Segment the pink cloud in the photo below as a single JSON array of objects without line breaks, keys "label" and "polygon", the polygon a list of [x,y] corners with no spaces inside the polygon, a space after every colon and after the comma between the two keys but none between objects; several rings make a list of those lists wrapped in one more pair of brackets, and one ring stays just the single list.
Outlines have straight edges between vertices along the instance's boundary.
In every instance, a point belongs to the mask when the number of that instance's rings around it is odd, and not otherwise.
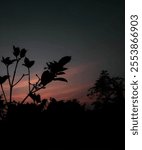
[{"label": "pink cloud", "polygon": [[[70,82],[66,83],[57,81],[51,83],[47,85],[47,88],[38,92],[37,93],[41,94],[42,98],[45,98],[54,97],[58,99],[65,99],[76,98],[80,98],[85,97],[86,94],[89,87],[89,83],[86,81],[82,79],[82,74],[87,76],[88,70],[89,69],[91,69],[92,65],[94,68],[94,64],[89,63],[87,64],[81,65],[69,68],[66,72],[66,74],[62,77],[64,77]],[[26,77],[19,83],[15,87],[13,98],[14,99],[16,100],[23,99],[23,97],[25,97],[28,92],[27,89],[28,85],[28,81]],[[36,76],[34,74],[32,75],[33,79],[32,78],[31,83],[36,83],[37,79],[38,80]],[[8,81],[5,85],[5,89],[7,94],[8,94]]]}]

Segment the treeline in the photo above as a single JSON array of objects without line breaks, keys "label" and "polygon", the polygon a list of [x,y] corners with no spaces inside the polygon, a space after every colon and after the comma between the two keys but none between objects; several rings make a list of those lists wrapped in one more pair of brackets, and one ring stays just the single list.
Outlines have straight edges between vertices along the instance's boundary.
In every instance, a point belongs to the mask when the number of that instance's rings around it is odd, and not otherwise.
[{"label": "treeline", "polygon": [[37,120],[41,118],[45,120],[47,120],[46,115],[52,114],[53,115],[57,114],[62,114],[62,116],[66,115],[67,114],[74,114],[75,116],[78,114],[91,114],[95,115],[98,113],[103,113],[105,114],[110,113],[109,115],[116,113],[117,114],[122,113],[124,116],[124,106],[125,102],[124,97],[124,79],[119,77],[110,77],[109,73],[106,71],[102,71],[98,79],[94,85],[94,86],[89,89],[87,94],[86,101],[89,100],[87,97],[94,99],[94,102],[89,106],[85,104],[80,104],[80,103],[77,99],[71,100],[57,100],[54,98],[47,99],[43,99],[43,100],[39,99],[39,95],[35,95],[32,97],[33,101],[33,103],[25,103],[25,104],[18,102],[15,101],[7,103],[1,98],[0,103],[0,113],[1,119],[6,120],[14,120],[12,119],[19,120],[28,119],[33,120],[33,119]]}]

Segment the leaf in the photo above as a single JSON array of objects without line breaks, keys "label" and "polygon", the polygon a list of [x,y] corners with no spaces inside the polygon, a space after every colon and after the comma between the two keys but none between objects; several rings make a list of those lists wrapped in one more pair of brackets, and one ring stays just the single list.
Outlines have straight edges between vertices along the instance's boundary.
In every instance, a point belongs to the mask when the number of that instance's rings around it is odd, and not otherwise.
[{"label": "leaf", "polygon": [[5,64],[4,59],[5,59],[2,55],[2,59],[1,62]]},{"label": "leaf", "polygon": [[59,61],[58,63],[62,66],[63,66],[69,62],[70,62],[71,58],[71,56],[64,56],[66,57],[62,57]]},{"label": "leaf", "polygon": [[34,93],[30,93],[29,95],[33,100],[34,102],[39,103],[41,102],[41,96],[39,94],[37,95]]},{"label": "leaf", "polygon": [[26,57],[25,56],[24,63],[27,64],[30,62],[28,58]]},{"label": "leaf", "polygon": [[3,56],[1,62],[5,64],[7,66],[11,65],[15,60],[16,62],[16,59],[11,60],[10,57],[6,57],[5,59]]},{"label": "leaf", "polygon": [[69,68],[61,68],[60,71],[64,71],[68,69]]},{"label": "leaf", "polygon": [[29,69],[30,68],[34,65],[35,61],[30,61],[29,65]]},{"label": "leaf", "polygon": [[9,77],[10,76],[6,75],[2,77],[0,75],[0,84],[3,84]]},{"label": "leaf", "polygon": [[55,81],[59,81],[68,82],[65,78],[54,78]]},{"label": "leaf", "polygon": [[13,54],[16,58],[17,58],[20,53],[20,48],[18,47],[13,46],[13,51],[14,49]]},{"label": "leaf", "polygon": [[54,65],[55,64],[59,63],[57,61],[53,61]]},{"label": "leaf", "polygon": [[34,65],[35,61],[31,61],[26,57],[25,56],[24,63],[25,64],[22,64],[28,68],[30,68]]},{"label": "leaf", "polygon": [[54,74],[51,73],[47,70],[48,71],[44,71],[41,76],[41,80],[40,85],[46,86],[44,85],[46,85],[54,79]]},{"label": "leaf", "polygon": [[27,50],[26,49],[22,49],[20,53],[20,57],[22,58],[25,57]]}]

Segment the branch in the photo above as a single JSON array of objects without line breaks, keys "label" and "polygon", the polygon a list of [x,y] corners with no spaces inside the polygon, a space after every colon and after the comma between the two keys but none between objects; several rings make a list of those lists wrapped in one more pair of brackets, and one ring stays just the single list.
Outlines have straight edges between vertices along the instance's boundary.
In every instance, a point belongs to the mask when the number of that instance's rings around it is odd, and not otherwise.
[{"label": "branch", "polygon": [[38,88],[31,92],[34,93],[40,90],[41,89],[45,89],[45,86],[41,86],[43,87]]},{"label": "branch", "polygon": [[9,82],[9,86],[11,86],[10,76],[9,71],[9,67],[7,65],[7,75],[9,76],[8,80]]},{"label": "branch", "polygon": [[17,69],[19,61],[21,60],[19,59],[17,59],[17,60],[14,71],[12,81],[10,87],[10,104],[12,100],[13,85],[14,81]]},{"label": "branch", "polygon": [[29,85],[29,94],[30,92],[30,69],[28,67],[28,71],[29,79],[28,77]]},{"label": "branch", "polygon": [[13,87],[17,85],[23,78],[24,77],[28,75],[29,74],[23,74],[19,80],[14,84],[13,83]]},{"label": "branch", "polygon": [[16,73],[19,61],[19,58],[16,63],[14,72],[12,80],[12,83],[11,84],[13,85]]},{"label": "branch", "polygon": [[33,86],[33,87],[29,92],[26,97],[22,100],[21,104],[23,104],[29,96],[30,93],[33,93],[33,91],[39,83],[40,81],[40,77],[36,83],[36,86]]},{"label": "branch", "polygon": [[4,85],[0,84],[1,86],[2,92],[4,96],[6,103],[7,101],[7,99],[4,91],[3,86]]},{"label": "branch", "polygon": [[37,73],[36,75],[40,82],[40,80],[41,80],[39,76],[38,75]]}]

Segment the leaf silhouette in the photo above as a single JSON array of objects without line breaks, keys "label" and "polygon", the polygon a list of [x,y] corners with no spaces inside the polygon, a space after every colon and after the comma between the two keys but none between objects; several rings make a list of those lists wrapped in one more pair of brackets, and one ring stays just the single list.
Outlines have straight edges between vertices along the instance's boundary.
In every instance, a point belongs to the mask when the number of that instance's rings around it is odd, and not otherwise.
[{"label": "leaf silhouette", "polygon": [[64,56],[66,57],[62,57],[59,61],[59,63],[62,67],[63,66],[69,62],[70,62],[71,58],[71,56]]},{"label": "leaf silhouette", "polygon": [[20,52],[20,48],[18,47],[13,46],[13,51],[14,49],[13,54],[16,58],[19,56]]},{"label": "leaf silhouette", "polygon": [[39,94],[37,95],[34,93],[35,94],[31,93],[29,95],[33,100],[34,102],[39,103],[41,102],[41,96]]},{"label": "leaf silhouette", "polygon": [[53,74],[47,70],[48,71],[45,71],[42,73],[40,85],[42,84],[44,86],[50,82],[54,79],[54,74]]},{"label": "leaf silhouette", "polygon": [[22,64],[28,68],[30,68],[34,65],[35,61],[31,61],[26,57],[25,56],[24,63],[25,64]]},{"label": "leaf silhouette", "polygon": [[3,76],[1,77],[0,75],[0,84],[2,84],[10,77],[7,75]]},{"label": "leaf silhouette", "polygon": [[60,70],[60,71],[64,71],[68,69],[69,68],[65,68],[63,66]]},{"label": "leaf silhouette", "polygon": [[56,61],[50,62],[45,64],[48,64],[46,65],[48,66],[43,69],[48,69],[48,70],[56,75],[60,75],[65,73],[61,73],[61,74],[58,72],[62,72],[68,69],[69,68],[64,68],[64,65],[68,63],[71,59],[71,56],[64,56],[66,57],[62,57],[58,62]]},{"label": "leaf silhouette", "polygon": [[26,49],[22,49],[20,53],[20,57],[22,58],[25,57],[27,50]]},{"label": "leaf silhouette", "polygon": [[6,57],[5,59],[3,56],[1,62],[5,64],[7,66],[11,65],[15,60],[16,62],[16,59],[12,59],[11,61],[10,57]]},{"label": "leaf silhouette", "polygon": [[59,81],[69,82],[64,78],[54,78],[54,80]]},{"label": "leaf silhouette", "polygon": [[63,78],[57,78],[58,75],[62,75],[66,73],[64,71],[68,69],[69,68],[65,68],[64,65],[68,63],[71,59],[71,56],[64,56],[66,57],[62,57],[58,62],[56,61],[46,63],[47,67],[43,68],[48,70],[44,71],[41,77],[41,83],[38,85],[42,84],[44,86],[53,80],[67,82],[67,80]]}]

